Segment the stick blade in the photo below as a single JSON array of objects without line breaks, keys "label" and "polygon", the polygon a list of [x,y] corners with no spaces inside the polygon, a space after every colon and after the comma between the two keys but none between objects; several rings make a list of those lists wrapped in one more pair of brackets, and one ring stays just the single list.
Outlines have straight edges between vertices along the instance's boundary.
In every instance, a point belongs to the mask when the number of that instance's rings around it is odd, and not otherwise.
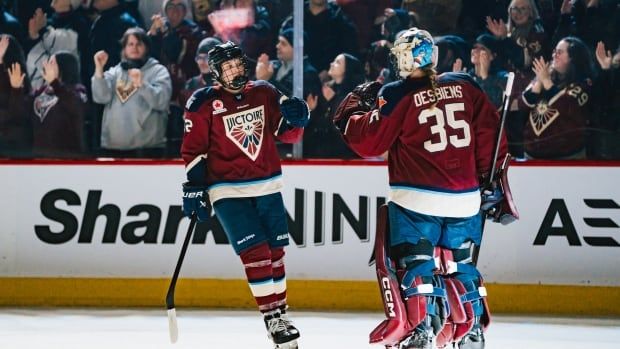
[{"label": "stick blade", "polygon": [[175,308],[172,308],[167,310],[168,317],[169,331],[170,340],[173,344],[177,342],[178,338],[178,328],[176,314]]}]

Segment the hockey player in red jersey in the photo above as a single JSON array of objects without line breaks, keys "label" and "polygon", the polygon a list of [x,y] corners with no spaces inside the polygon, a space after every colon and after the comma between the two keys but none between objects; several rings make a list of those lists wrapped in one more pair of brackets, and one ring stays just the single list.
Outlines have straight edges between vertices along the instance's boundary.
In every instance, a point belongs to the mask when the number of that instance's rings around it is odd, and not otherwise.
[{"label": "hockey player in red jersey", "polygon": [[232,41],[216,46],[209,51],[209,65],[220,85],[197,90],[187,102],[185,112],[185,131],[181,151],[186,167],[187,181],[183,186],[183,211],[188,216],[195,214],[201,222],[210,218],[211,204],[237,255],[241,258],[251,291],[264,318],[268,333],[277,348],[296,348],[299,332],[288,318],[286,296],[286,283],[284,261],[284,246],[288,245],[287,217],[280,191],[283,185],[280,160],[275,143],[276,139],[290,144],[300,140],[309,118],[308,107],[303,100],[295,97],[288,99],[266,81],[248,81],[248,67],[244,53]]},{"label": "hockey player in red jersey", "polygon": [[[370,335],[370,342],[384,345],[388,348],[411,348],[424,349],[456,344],[462,349],[479,349],[484,347],[484,332],[490,320],[482,278],[472,261],[472,249],[481,243],[482,203],[485,210],[497,211],[509,195],[501,192],[499,184],[480,189],[485,178],[490,174],[500,121],[496,109],[478,85],[466,74],[448,73],[437,76],[434,69],[437,58],[437,50],[430,33],[412,27],[397,38],[391,51],[395,67],[402,80],[382,86],[375,82],[358,86],[340,105],[333,120],[348,145],[362,157],[379,156],[387,151],[390,189],[388,206],[380,209],[375,250],[378,277],[387,318]],[[506,157],[506,139],[500,137],[498,159]],[[504,214],[517,216],[511,203],[501,206]]]}]

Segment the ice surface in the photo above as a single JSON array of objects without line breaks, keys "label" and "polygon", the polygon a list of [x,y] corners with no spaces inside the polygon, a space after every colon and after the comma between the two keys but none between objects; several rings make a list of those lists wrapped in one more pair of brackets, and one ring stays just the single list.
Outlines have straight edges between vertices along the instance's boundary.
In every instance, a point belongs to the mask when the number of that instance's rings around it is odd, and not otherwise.
[{"label": "ice surface", "polygon": [[[177,308],[179,331],[179,341],[173,345],[169,343],[166,310],[136,310],[54,309],[48,310],[0,309],[0,349],[34,348],[39,349],[72,348],[89,349],[192,348],[239,348],[266,349],[271,348],[260,314],[252,311],[206,311]],[[487,349],[581,349],[585,348],[612,349],[620,348],[620,319],[578,319],[495,316],[487,335]],[[346,348],[368,348],[383,349],[383,347],[368,344],[368,333],[384,318],[382,313],[341,313],[297,312],[293,310],[289,313],[302,334],[299,344],[301,349]]]}]

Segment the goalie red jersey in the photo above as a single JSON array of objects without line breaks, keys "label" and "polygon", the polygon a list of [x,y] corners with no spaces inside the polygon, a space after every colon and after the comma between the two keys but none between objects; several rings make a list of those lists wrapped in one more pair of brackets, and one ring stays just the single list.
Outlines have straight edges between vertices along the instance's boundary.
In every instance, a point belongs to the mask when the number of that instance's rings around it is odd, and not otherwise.
[{"label": "goalie red jersey", "polygon": [[[467,217],[478,214],[480,207],[479,177],[489,172],[498,130],[499,116],[495,108],[481,89],[467,74],[445,73],[436,78],[436,96],[429,87],[429,77],[409,78],[386,85],[379,92],[375,108],[365,113],[358,112],[351,116],[344,129],[343,135],[347,143],[362,157],[379,156],[389,150],[389,166],[390,200],[407,209],[428,215],[458,217]],[[343,112],[359,102],[354,94],[349,94],[337,112]],[[503,158],[506,153],[506,140],[503,136],[498,158]]]},{"label": "goalie red jersey", "polygon": [[303,133],[303,128],[290,127],[282,117],[279,104],[280,92],[268,83],[263,81],[248,82],[243,90],[238,94],[232,94],[218,86],[206,88],[196,91],[187,102],[185,116],[185,132],[181,152],[185,162],[188,180],[193,183],[203,183],[209,185],[209,195],[213,203],[222,198],[259,196],[279,192],[282,187],[280,159],[276,148],[275,139],[288,143],[298,142]]}]

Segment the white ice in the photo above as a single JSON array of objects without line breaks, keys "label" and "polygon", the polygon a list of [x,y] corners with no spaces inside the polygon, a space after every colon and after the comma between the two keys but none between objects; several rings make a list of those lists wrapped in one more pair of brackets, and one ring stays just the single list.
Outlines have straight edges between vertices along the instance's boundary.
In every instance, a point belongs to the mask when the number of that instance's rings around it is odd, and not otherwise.
[{"label": "white ice", "polygon": [[[169,343],[166,310],[101,310],[79,309],[42,310],[0,309],[0,349],[69,349],[73,348],[88,349],[151,349],[214,348],[235,349],[239,348],[264,349],[271,348],[260,316],[257,312],[243,311],[202,311],[177,308],[179,331],[179,341],[174,345]],[[586,348],[607,349],[620,349],[620,319],[584,319],[517,317],[495,316],[487,335],[487,349],[582,349]],[[383,318],[383,314],[298,312],[292,311],[290,315],[301,332],[300,349],[339,348],[367,348],[384,349],[380,346],[372,346],[367,343],[368,334]]]}]

